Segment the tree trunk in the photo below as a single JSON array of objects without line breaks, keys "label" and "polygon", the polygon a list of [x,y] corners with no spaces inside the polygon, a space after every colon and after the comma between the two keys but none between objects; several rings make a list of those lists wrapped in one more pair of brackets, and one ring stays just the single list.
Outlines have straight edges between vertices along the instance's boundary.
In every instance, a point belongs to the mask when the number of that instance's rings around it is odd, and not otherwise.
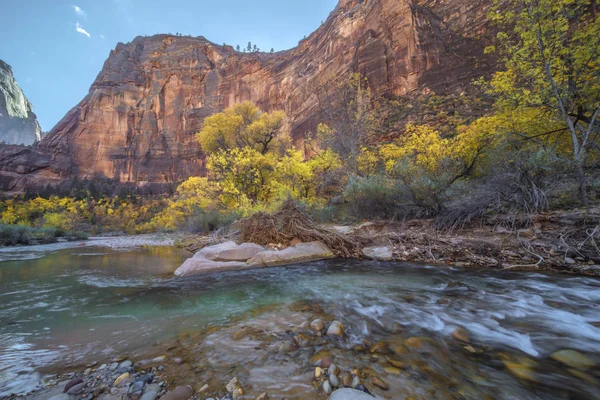
[{"label": "tree trunk", "polygon": [[584,171],[583,166],[581,163],[579,163],[577,169],[578,180],[580,188],[580,198],[582,206],[588,206],[589,204],[588,200],[586,183]]}]

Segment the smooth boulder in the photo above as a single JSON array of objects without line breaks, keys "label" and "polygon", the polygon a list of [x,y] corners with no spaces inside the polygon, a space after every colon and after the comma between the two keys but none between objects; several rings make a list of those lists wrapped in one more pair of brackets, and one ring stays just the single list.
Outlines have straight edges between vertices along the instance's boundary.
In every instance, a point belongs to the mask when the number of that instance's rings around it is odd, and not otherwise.
[{"label": "smooth boulder", "polygon": [[393,259],[393,253],[390,248],[386,246],[380,247],[368,247],[363,249],[363,254],[366,258],[374,260],[383,261],[389,261]]},{"label": "smooth boulder", "polygon": [[194,256],[194,258],[206,259],[213,261],[223,261],[227,262],[234,261],[241,261],[245,262],[253,257],[258,253],[265,250],[262,246],[252,243],[244,243],[239,245],[233,241],[229,241],[220,244],[206,247],[197,252]]},{"label": "smooth boulder", "polygon": [[216,261],[200,258],[192,257],[185,261],[174,273],[177,276],[183,277],[188,276],[201,274],[205,274],[223,271],[231,271],[244,269],[248,267],[246,263],[240,262],[228,262]]},{"label": "smooth boulder", "polygon": [[315,261],[333,258],[336,257],[329,248],[321,242],[316,241],[307,243],[300,243],[294,246],[291,246],[282,250],[270,250],[261,252],[257,254],[247,262],[250,266],[261,267],[259,266],[267,267],[301,263],[306,262]]}]

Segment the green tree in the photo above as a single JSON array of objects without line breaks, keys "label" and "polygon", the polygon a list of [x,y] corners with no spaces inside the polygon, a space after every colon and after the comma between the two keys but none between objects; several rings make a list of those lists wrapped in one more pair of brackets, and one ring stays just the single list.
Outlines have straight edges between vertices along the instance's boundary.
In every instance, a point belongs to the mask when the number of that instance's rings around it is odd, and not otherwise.
[{"label": "green tree", "polygon": [[571,147],[571,158],[576,167],[581,203],[587,206],[588,200],[584,168],[590,151],[597,147],[600,130],[598,119],[600,111],[600,19],[595,0],[506,0],[498,2],[490,17],[503,29],[498,35],[498,46],[487,49],[499,53],[505,68],[494,75],[490,83],[490,92],[498,97],[498,106],[503,109],[523,109],[533,107],[546,109],[550,117],[560,121]]},{"label": "green tree", "polygon": [[249,40],[247,47],[247,51],[250,52],[252,51],[252,44]]}]

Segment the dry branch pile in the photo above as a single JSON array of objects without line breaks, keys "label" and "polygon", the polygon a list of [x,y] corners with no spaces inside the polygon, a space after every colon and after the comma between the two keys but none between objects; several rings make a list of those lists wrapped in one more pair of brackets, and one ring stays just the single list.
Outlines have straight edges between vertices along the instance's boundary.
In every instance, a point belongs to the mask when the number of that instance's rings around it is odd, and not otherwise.
[{"label": "dry branch pile", "polygon": [[240,222],[241,238],[244,242],[250,242],[262,245],[277,244],[288,246],[292,240],[296,239],[302,242],[320,241],[331,249],[338,257],[356,258],[361,256],[361,247],[358,241],[346,235],[324,229],[317,226],[311,217],[291,200],[287,200],[277,212],[271,214],[262,212],[253,215]]}]

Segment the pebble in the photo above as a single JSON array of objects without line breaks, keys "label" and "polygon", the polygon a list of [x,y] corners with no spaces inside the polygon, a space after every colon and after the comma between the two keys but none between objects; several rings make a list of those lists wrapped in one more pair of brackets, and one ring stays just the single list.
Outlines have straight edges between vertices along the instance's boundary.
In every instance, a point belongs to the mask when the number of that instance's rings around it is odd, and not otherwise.
[{"label": "pebble", "polygon": [[467,330],[461,327],[458,327],[452,334],[453,337],[457,340],[466,343],[470,343],[470,336]]},{"label": "pebble", "polygon": [[156,400],[159,392],[147,392],[149,393],[144,393],[140,399],[141,400]]},{"label": "pebble", "polygon": [[85,387],[87,385],[83,382],[82,382],[70,388],[67,392],[67,394],[72,395],[76,395],[81,393]]},{"label": "pebble", "polygon": [[388,359],[388,363],[394,367],[398,368],[403,369],[407,366],[406,365],[403,361],[392,359]]},{"label": "pebble", "polygon": [[157,363],[165,361],[167,358],[167,357],[163,355],[158,357],[157,357],[153,359],[152,358],[152,362]]},{"label": "pebble", "polygon": [[256,396],[254,400],[269,400],[269,397],[267,393],[263,393],[259,394],[257,397]]},{"label": "pebble", "polygon": [[337,320],[332,322],[327,331],[327,336],[336,336],[343,337],[345,333],[344,329],[344,325],[339,321],[338,322]]},{"label": "pebble", "polygon": [[232,393],[239,385],[239,381],[237,377],[233,377],[226,386],[226,388],[227,392]]},{"label": "pebble", "polygon": [[91,368],[87,368],[83,373],[83,375],[89,375],[91,372],[92,371]]},{"label": "pebble", "polygon": [[159,371],[163,371],[165,369],[163,365],[161,365],[157,368],[158,370]]},{"label": "pebble", "polygon": [[238,399],[236,398],[243,396],[244,392],[242,388],[240,387],[236,387],[238,388],[234,389],[232,395],[234,399]]},{"label": "pebble", "polygon": [[573,368],[584,370],[589,369],[595,366],[596,364],[595,362],[583,354],[575,350],[561,350],[552,354],[550,358],[561,363]]},{"label": "pebble", "polygon": [[328,369],[332,364],[332,359],[328,357],[324,357],[321,361],[320,364],[321,367],[325,369]]},{"label": "pebble", "polygon": [[121,374],[114,382],[113,386],[118,386],[123,380],[131,378],[129,372],[124,372],[126,373]]},{"label": "pebble", "polygon": [[70,399],[69,395],[68,395],[64,393],[53,396],[47,400],[70,400]]},{"label": "pebble", "polygon": [[101,371],[107,368],[107,364],[102,364],[98,369],[98,371]]},{"label": "pebble", "polygon": [[354,376],[352,380],[351,387],[353,388],[357,388],[361,383],[360,378],[358,376]]},{"label": "pebble", "polygon": [[181,386],[165,394],[160,400],[187,400],[194,395],[194,390],[188,385],[186,386]]},{"label": "pebble", "polygon": [[328,369],[328,374],[331,375],[337,375],[340,371],[338,367],[334,364],[331,364]]},{"label": "pebble", "polygon": [[325,326],[324,322],[320,319],[314,319],[310,324],[310,329],[314,331],[319,332],[323,331],[325,328]]},{"label": "pebble", "polygon": [[389,390],[389,384],[386,382],[376,377],[372,377],[371,379],[371,383],[375,386],[381,389],[386,391]]},{"label": "pebble", "polygon": [[339,387],[339,378],[336,376],[338,375],[330,375],[329,377],[329,381],[332,387],[335,388]]},{"label": "pebble", "polygon": [[69,391],[72,387],[77,385],[83,382],[84,381],[80,378],[72,378],[65,386],[63,392],[65,393]]},{"label": "pebble", "polygon": [[136,381],[136,382],[132,384],[129,388],[129,389],[128,393],[131,394],[139,393],[140,394],[142,393],[145,386],[145,382],[143,381]]},{"label": "pebble", "polygon": [[152,383],[154,376],[152,373],[147,373],[149,374],[142,375],[136,378],[135,381],[138,382],[140,381],[145,383],[148,384]]},{"label": "pebble", "polygon": [[325,372],[322,368],[318,367],[316,367],[315,370],[315,375],[314,373],[315,378],[319,378],[325,374]]},{"label": "pebble", "polygon": [[325,381],[323,384],[323,391],[328,394],[332,392],[332,389],[330,384],[329,381]]},{"label": "pebble", "polygon": [[119,364],[118,368],[127,368],[132,367],[133,363],[129,360],[125,360]]},{"label": "pebble", "polygon": [[109,368],[111,372],[112,371],[115,371],[118,367],[119,364],[117,363],[112,363]]},{"label": "pebble", "polygon": [[209,389],[209,385],[208,384],[204,384],[206,385],[203,385],[199,391],[200,393],[203,392],[207,391]]},{"label": "pebble", "polygon": [[421,348],[423,345],[421,339],[420,339],[416,337],[410,337],[404,341],[404,345],[408,347],[417,348]]}]

